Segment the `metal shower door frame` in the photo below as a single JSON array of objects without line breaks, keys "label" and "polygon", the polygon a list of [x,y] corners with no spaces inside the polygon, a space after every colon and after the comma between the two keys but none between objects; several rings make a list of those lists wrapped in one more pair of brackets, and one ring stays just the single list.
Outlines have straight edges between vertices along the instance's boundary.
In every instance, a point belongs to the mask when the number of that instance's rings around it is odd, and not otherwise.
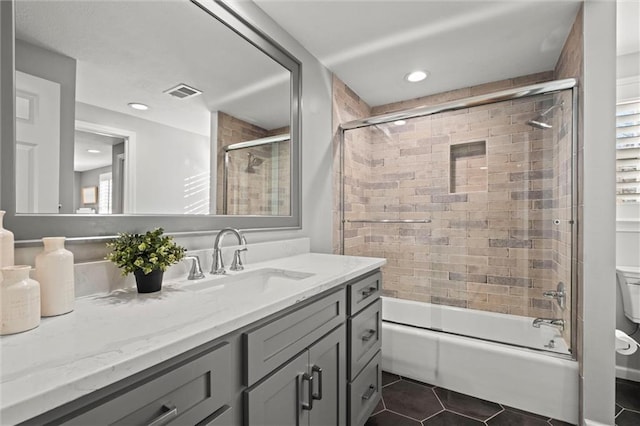
[{"label": "metal shower door frame", "polygon": [[[576,78],[569,78],[503,90],[489,94],[480,95],[434,105],[426,105],[390,113],[350,121],[339,125],[340,187],[340,254],[345,255],[344,235],[346,222],[344,209],[345,203],[345,131],[393,122],[399,120],[405,120],[484,105],[510,100],[560,92],[571,88],[572,94],[572,112],[571,169],[572,183],[571,206],[571,276],[571,334],[570,339],[571,359],[577,360],[577,336],[578,270],[578,247],[579,241],[578,204],[579,200],[578,169],[578,87]],[[551,353],[550,356],[560,356]]]}]

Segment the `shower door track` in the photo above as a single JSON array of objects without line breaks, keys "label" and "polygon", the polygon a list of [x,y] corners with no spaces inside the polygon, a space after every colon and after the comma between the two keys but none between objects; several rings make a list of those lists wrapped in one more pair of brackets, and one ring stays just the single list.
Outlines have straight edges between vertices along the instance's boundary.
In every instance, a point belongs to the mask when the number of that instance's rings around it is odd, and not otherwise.
[{"label": "shower door track", "polygon": [[428,105],[416,107],[404,110],[351,121],[344,123],[339,126],[341,131],[349,130],[397,121],[426,116],[448,111],[452,111],[504,101],[550,93],[572,88],[577,85],[577,79],[570,78],[531,85],[495,92],[490,94],[480,95],[434,105]]}]

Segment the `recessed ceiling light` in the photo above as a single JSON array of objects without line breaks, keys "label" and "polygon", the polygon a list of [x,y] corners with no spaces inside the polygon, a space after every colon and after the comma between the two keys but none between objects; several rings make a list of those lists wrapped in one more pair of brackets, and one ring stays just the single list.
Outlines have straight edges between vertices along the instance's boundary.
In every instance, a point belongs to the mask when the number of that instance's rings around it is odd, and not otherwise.
[{"label": "recessed ceiling light", "polygon": [[97,149],[87,149],[87,151],[88,153],[97,154],[101,153],[101,151]]},{"label": "recessed ceiling light", "polygon": [[142,110],[142,111],[150,109],[149,108],[149,106],[145,104],[132,102],[133,103],[129,103],[128,106],[134,109],[138,110]]},{"label": "recessed ceiling light", "polygon": [[410,82],[419,82],[427,78],[429,72],[421,70],[411,72],[405,76],[405,79]]},{"label": "recessed ceiling light", "polygon": [[398,121],[394,121],[393,124],[397,126],[402,126],[406,124],[406,120],[396,120]]}]

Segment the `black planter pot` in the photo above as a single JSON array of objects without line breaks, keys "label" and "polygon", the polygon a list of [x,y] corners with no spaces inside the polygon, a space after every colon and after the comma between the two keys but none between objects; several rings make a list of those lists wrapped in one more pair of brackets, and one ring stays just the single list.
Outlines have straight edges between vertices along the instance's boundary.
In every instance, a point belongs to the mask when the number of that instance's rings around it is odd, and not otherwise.
[{"label": "black planter pot", "polygon": [[142,270],[135,270],[134,275],[136,279],[136,283],[138,291],[138,293],[151,293],[160,291],[162,286],[163,272],[165,271],[159,270],[154,270],[149,273],[145,275]]}]

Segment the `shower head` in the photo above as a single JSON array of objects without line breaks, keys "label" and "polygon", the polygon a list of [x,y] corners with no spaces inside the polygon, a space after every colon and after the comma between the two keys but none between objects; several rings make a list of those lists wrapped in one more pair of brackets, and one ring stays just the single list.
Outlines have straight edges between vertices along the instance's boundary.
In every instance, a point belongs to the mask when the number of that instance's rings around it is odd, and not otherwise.
[{"label": "shower head", "polygon": [[546,123],[542,121],[537,121],[541,119],[539,118],[538,120],[534,120],[534,119],[527,121],[526,124],[539,129],[549,129],[553,127],[551,124]]},{"label": "shower head", "polygon": [[548,123],[544,120],[547,115],[557,108],[563,108],[564,102],[565,101],[561,101],[561,102],[550,107],[544,111],[534,118],[526,122],[526,124],[539,129],[549,129],[553,127],[552,125]]}]

